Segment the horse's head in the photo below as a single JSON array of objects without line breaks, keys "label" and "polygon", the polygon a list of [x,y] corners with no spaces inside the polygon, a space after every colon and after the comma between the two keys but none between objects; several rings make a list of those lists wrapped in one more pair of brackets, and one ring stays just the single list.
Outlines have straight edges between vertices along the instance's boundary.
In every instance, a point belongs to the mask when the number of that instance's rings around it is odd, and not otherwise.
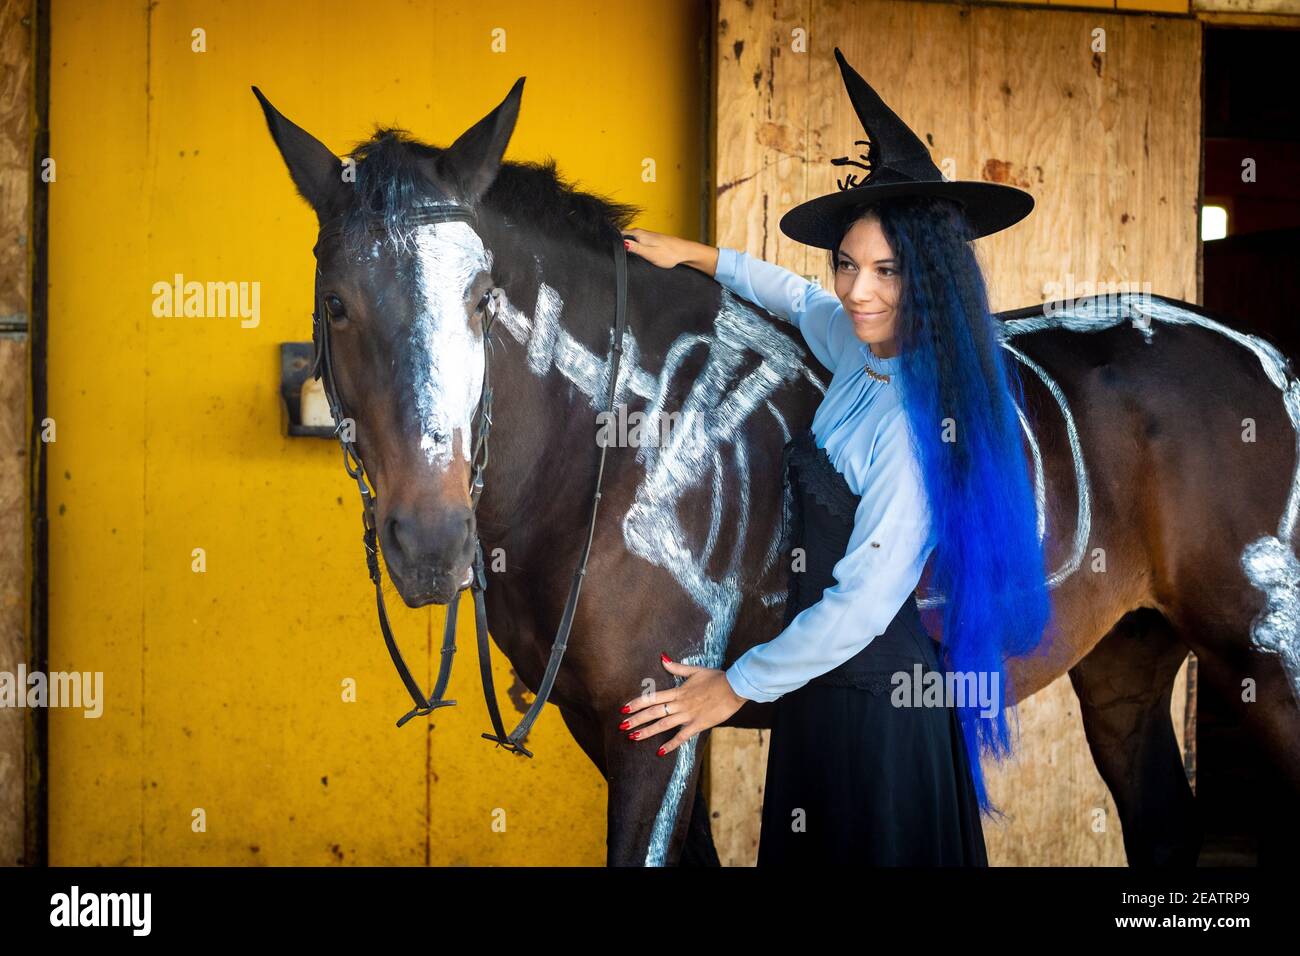
[{"label": "horse's head", "polygon": [[498,170],[517,118],[523,83],[522,76],[499,105],[446,149],[423,146],[383,130],[342,163],[321,142],[285,118],[254,88],[273,136],[298,191],[315,210],[321,228],[317,246],[317,349],[326,344],[336,397],[377,498],[377,535],[390,574],[408,607],[447,602],[467,579],[475,542],[475,518],[469,493],[473,426],[484,379],[486,294],[493,286],[492,257],[472,219],[446,218],[440,210],[473,217]]}]

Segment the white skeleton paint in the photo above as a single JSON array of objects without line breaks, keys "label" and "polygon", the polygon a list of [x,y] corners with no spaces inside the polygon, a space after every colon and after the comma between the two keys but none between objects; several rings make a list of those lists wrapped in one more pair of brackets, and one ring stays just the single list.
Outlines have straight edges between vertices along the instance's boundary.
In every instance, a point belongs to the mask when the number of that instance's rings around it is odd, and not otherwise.
[{"label": "white skeleton paint", "polygon": [[[724,288],[712,335],[684,333],[669,348],[657,376],[640,367],[636,335],[626,329],[615,406],[634,395],[646,401],[643,433],[660,434],[660,417],[670,410],[680,414],[666,444],[642,443],[636,452],[646,474],[623,521],[624,540],[631,552],[668,571],[708,617],[699,652],[685,656],[683,663],[719,669],[742,597],[740,575],[749,511],[748,447],[742,430],[751,416],[760,411],[773,415],[787,441],[790,428],[769,398],[777,388],[802,376],[824,393],[824,386],[803,362],[797,343]],[[542,282],[531,317],[504,298],[498,316],[515,340],[526,347],[529,369],[540,377],[554,367],[588,397],[591,407],[599,412],[608,388],[608,357],[592,353],[559,325],[563,302],[554,289]],[[656,818],[645,864],[662,865],[694,759],[697,736],[675,751],[675,764]],[[716,579],[706,576],[723,518],[723,471],[727,456],[734,461],[739,488],[733,509],[740,526],[724,573]],[[703,551],[693,551],[676,507],[683,494],[704,482],[711,473],[713,496],[710,527]],[[680,365],[698,348],[706,351],[706,365],[693,381],[681,409],[665,409],[664,402]],[[766,573],[777,560],[781,536],[772,536],[760,573]],[[756,352],[760,362],[737,382],[738,366]],[[784,591],[761,595],[768,606],[782,600]]]},{"label": "white skeleton paint", "polygon": [[[708,616],[699,652],[684,657],[683,663],[720,669],[742,595],[739,580],[749,512],[749,450],[742,430],[755,411],[771,414],[788,442],[790,429],[770,398],[777,388],[802,376],[824,394],[825,386],[803,362],[797,344],[723,286],[713,334],[684,333],[672,343],[657,376],[640,367],[636,336],[626,329],[615,407],[634,395],[646,401],[643,433],[660,434],[660,416],[674,410],[681,415],[666,444],[642,443],[636,453],[646,472],[623,522],[624,541],[631,552],[668,572]],[[1279,654],[1295,693],[1300,700],[1300,565],[1291,544],[1300,507],[1300,387],[1286,359],[1265,341],[1144,293],[1089,299],[1055,313],[996,323],[1002,347],[1040,378],[1062,411],[1077,479],[1078,516],[1071,554],[1046,582],[1054,589],[1080,567],[1091,531],[1091,492],[1077,426],[1062,389],[1044,369],[1010,344],[1014,337],[1048,328],[1090,333],[1128,322],[1151,344],[1152,321],[1196,325],[1217,332],[1250,349],[1279,390],[1297,437],[1297,468],[1278,534],[1254,541],[1241,556],[1245,577],[1268,597],[1267,608],[1252,625],[1252,638],[1259,648]],[[493,256],[466,222],[421,226],[417,241],[421,306],[412,344],[430,359],[417,384],[423,447],[431,464],[449,462],[451,430],[460,428],[465,459],[469,458],[470,423],[482,381],[481,341],[470,332],[463,313],[467,287],[479,270],[490,269]],[[541,377],[554,368],[583,393],[597,412],[608,388],[609,362],[574,339],[559,323],[564,304],[556,290],[542,281],[530,316],[502,296],[498,316],[515,340],[525,347],[529,371]],[[675,764],[658,811],[645,860],[646,865],[663,865],[695,757],[697,734],[675,751]],[[739,489],[731,510],[740,526],[725,571],[717,580],[707,577],[724,510],[723,471],[727,455],[734,460]],[[693,552],[678,513],[678,500],[712,474],[711,522],[703,550]],[[705,349],[706,360],[680,410],[665,409],[664,402],[680,364],[696,349]],[[1022,409],[1017,410],[1033,456],[1039,538],[1045,536],[1046,492],[1041,450]],[[772,535],[760,573],[766,573],[778,558],[780,534]],[[760,363],[737,383],[734,376],[747,354],[759,354]],[[760,596],[768,607],[786,597],[783,590]],[[922,608],[941,603],[943,596],[926,595],[917,599]]]},{"label": "white skeleton paint", "polygon": [[[684,663],[720,668],[741,599],[740,574],[749,510],[748,450],[742,431],[751,414],[761,410],[774,416],[786,441],[791,434],[770,396],[779,386],[803,376],[824,394],[825,387],[801,359],[798,345],[724,288],[713,335],[685,334],[672,343],[658,376],[640,368],[635,335],[627,329],[614,405],[625,404],[630,394],[645,400],[644,434],[661,434],[661,415],[674,410],[680,415],[665,444],[643,443],[636,454],[646,473],[622,525],[628,550],[667,570],[708,616],[700,652],[684,657]],[[491,270],[492,254],[468,224],[454,221],[422,225],[415,233],[414,248],[419,300],[411,335],[412,348],[429,363],[417,371],[416,399],[421,425],[421,444],[429,463],[444,469],[451,462],[450,434],[459,428],[465,459],[469,459],[470,426],[481,386],[483,370],[481,340],[470,331],[464,312],[467,289],[480,270]],[[501,296],[498,317],[526,351],[529,370],[541,377],[553,367],[580,389],[595,410],[608,391],[609,361],[576,341],[559,323],[564,303],[555,289],[542,282],[530,317]],[[647,865],[662,865],[695,754],[696,737],[676,751],[675,765],[658,812],[646,860]],[[710,563],[722,521],[724,453],[734,459],[739,487],[737,537],[721,578],[711,580],[702,570]],[[692,550],[677,511],[678,500],[712,472],[713,506],[708,538],[701,553]],[[679,411],[663,407],[677,370],[696,348],[706,350],[706,362]],[[780,535],[772,536],[760,574],[769,571],[779,556]],[[748,355],[759,354],[760,363],[736,382],[737,370]],[[760,597],[768,607],[785,597],[779,590]]]},{"label": "white skeleton paint", "polygon": [[474,278],[492,267],[492,253],[483,246],[480,236],[464,221],[425,224],[416,229],[413,236],[416,289],[415,317],[411,332],[412,353],[427,362],[416,370],[415,397],[421,432],[420,445],[429,464],[442,471],[450,466],[453,456],[453,434],[458,431],[464,461],[470,461],[471,419],[478,402],[483,380],[482,339],[466,321],[465,302]]},{"label": "white skeleton paint", "polygon": [[[1002,346],[1040,378],[1058,403],[1066,425],[1079,492],[1079,512],[1072,554],[1048,581],[1053,588],[1080,567],[1091,528],[1091,494],[1077,429],[1062,389],[1044,370],[1009,343],[1014,337],[1047,329],[1063,329],[1074,332],[1095,332],[1128,323],[1152,345],[1156,323],[1193,325],[1222,335],[1253,353],[1267,377],[1279,389],[1283,405],[1296,436],[1297,455],[1288,498],[1275,535],[1266,535],[1247,545],[1239,559],[1245,578],[1265,595],[1266,606],[1251,624],[1250,637],[1257,648],[1278,655],[1296,698],[1300,702],[1300,565],[1293,543],[1300,506],[1300,385],[1287,358],[1265,339],[1239,331],[1160,297],[1142,293],[1124,293],[1113,296],[1095,296],[1054,312],[998,323]],[[1020,417],[1033,452],[1040,541],[1045,523],[1045,493],[1040,451],[1022,410]]]}]

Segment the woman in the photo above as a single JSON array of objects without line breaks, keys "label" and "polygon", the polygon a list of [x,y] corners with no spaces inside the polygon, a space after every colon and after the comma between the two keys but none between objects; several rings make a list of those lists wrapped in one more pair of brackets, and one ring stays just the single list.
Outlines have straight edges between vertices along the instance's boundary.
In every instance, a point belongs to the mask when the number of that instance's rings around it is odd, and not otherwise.
[{"label": "woman", "polygon": [[[758,864],[987,865],[979,811],[995,812],[985,790],[978,753],[1010,753],[1005,660],[1039,648],[1049,611],[1034,497],[1030,488],[1015,405],[1020,388],[998,342],[972,240],[1015,223],[1032,209],[1032,198],[1010,186],[944,180],[920,142],[835,51],[856,110],[871,136],[869,176],[793,209],[780,222],[787,236],[830,251],[836,294],[747,254],[638,229],[627,235],[627,249],[664,268],[688,264],[797,326],[815,357],[834,374],[810,427],[787,444],[786,466],[794,502],[793,547],[803,548],[807,567],[792,567],[784,631],[748,651],[723,670],[663,663],[682,684],[628,701],[622,726],[635,741],[677,731],[658,753],[667,754],[696,733],[723,722],[748,700],[776,701],[769,752]],[[932,554],[931,588],[943,597],[942,645],[923,627],[913,593]],[[969,679],[939,687],[979,694],[921,693],[947,671]]]}]

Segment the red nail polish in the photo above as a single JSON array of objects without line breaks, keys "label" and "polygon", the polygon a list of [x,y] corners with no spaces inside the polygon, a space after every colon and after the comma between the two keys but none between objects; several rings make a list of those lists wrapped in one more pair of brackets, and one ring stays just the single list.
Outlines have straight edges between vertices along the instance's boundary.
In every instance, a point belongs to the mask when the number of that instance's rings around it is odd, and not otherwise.
[{"label": "red nail polish", "polygon": [[625,249],[630,249],[630,243],[629,241],[625,239],[624,241]]},{"label": "red nail polish", "polygon": [[666,752],[665,748],[662,746],[658,749],[657,754],[659,756],[664,756]]},{"label": "red nail polish", "polygon": [[663,662],[672,662],[672,659],[665,653],[661,651],[661,658]]},{"label": "red nail polish", "polygon": [[621,708],[621,712],[625,714],[630,713],[630,705],[625,705]]},{"label": "red nail polish", "polygon": [[634,731],[628,735],[630,739],[634,740],[639,739],[641,732],[639,731]]},{"label": "red nail polish", "polygon": [[619,726],[619,730],[627,730],[630,725],[630,720],[624,720]]}]

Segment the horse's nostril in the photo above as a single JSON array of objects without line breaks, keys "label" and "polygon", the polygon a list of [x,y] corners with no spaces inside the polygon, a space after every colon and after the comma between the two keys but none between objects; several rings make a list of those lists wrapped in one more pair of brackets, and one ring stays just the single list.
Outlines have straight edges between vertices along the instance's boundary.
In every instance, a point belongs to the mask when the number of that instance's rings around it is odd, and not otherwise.
[{"label": "horse's nostril", "polygon": [[408,540],[410,536],[407,525],[398,521],[396,517],[389,517],[387,524],[388,536],[399,556],[403,558],[410,558],[414,553],[411,548],[412,543]]}]

